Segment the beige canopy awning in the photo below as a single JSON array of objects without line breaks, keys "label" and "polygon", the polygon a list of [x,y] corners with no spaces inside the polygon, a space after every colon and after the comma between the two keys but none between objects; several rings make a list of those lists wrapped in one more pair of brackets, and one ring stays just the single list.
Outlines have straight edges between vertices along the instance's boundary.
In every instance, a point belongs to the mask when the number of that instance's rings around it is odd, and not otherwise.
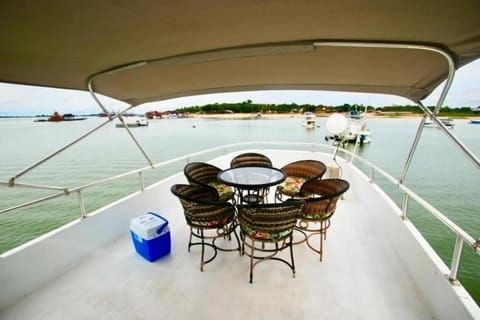
[{"label": "beige canopy awning", "polygon": [[[409,0],[395,1],[383,0],[311,1],[307,0],[285,1],[278,0],[252,1],[207,0],[165,1],[99,1],[92,3],[81,1],[12,1],[0,4],[0,81],[4,82],[86,90],[92,75],[94,91],[135,105],[145,102],[203,93],[272,89],[311,89],[385,93],[399,95],[417,102],[429,95],[448,76],[450,58],[455,69],[480,57],[480,0]],[[103,73],[124,66],[119,72]],[[391,46],[371,44],[396,44]]]}]

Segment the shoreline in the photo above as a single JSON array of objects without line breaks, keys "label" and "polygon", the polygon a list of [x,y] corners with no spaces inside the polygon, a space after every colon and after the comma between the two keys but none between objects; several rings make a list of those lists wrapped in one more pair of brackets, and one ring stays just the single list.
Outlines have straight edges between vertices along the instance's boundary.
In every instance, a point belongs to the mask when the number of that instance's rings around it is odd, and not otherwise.
[{"label": "shoreline", "polygon": [[[261,116],[257,118],[256,114],[232,113],[225,113],[223,114],[188,114],[189,119],[190,118],[217,119],[236,119],[240,120],[257,119],[275,119],[298,118],[303,118],[303,113],[282,113],[278,114],[272,113],[261,114]],[[406,119],[419,118],[423,117],[423,114],[407,113],[403,113],[394,112],[390,113],[377,114],[373,113],[367,113],[366,118],[393,118]],[[475,119],[480,119],[480,115],[471,117],[472,116],[448,117],[454,119],[464,119],[468,120]],[[333,113],[319,113],[314,116],[320,118],[325,118],[329,117]],[[441,116],[438,118],[446,118],[446,116]]]}]

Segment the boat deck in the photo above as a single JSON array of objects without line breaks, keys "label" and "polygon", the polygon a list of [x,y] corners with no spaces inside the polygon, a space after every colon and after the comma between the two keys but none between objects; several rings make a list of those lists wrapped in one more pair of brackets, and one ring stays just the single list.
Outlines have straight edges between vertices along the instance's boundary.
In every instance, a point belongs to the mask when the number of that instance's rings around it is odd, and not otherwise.
[{"label": "boat deck", "polygon": [[[200,247],[193,247],[191,253],[187,251],[188,231],[179,202],[172,194],[162,194],[156,198],[164,204],[165,211],[160,213],[170,221],[172,241],[172,253],[153,263],[148,262],[135,252],[127,225],[123,236],[109,245],[97,250],[72,269],[58,277],[53,281],[0,312],[0,319],[221,319],[407,319],[431,319],[435,316],[408,270],[399,258],[398,249],[394,248],[389,237],[388,226],[372,218],[372,212],[377,210],[354,182],[350,189],[339,203],[327,236],[323,261],[319,262],[319,256],[304,245],[295,245],[296,278],[292,277],[290,269],[281,263],[270,261],[259,264],[254,271],[254,283],[249,283],[249,258],[234,252],[220,252],[215,260],[205,266],[202,273],[199,267]],[[166,184],[182,182],[184,178],[179,176]]]}]

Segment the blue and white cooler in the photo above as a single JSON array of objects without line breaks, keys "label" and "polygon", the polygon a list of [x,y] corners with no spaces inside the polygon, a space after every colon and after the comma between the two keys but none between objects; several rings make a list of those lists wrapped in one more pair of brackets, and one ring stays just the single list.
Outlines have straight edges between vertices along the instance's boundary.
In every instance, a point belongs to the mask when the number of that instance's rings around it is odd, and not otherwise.
[{"label": "blue and white cooler", "polygon": [[170,253],[171,249],[171,241],[170,232],[167,220],[158,214],[153,212],[148,212],[148,213],[131,220],[130,229],[132,238],[136,251],[147,260],[151,262],[155,261],[161,257]]}]

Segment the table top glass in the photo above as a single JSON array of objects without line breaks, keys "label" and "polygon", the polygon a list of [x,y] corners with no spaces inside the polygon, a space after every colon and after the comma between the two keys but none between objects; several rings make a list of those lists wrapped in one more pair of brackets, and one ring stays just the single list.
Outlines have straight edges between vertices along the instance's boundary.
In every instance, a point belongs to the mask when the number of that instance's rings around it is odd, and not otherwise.
[{"label": "table top glass", "polygon": [[237,167],[235,168],[231,168],[223,171],[218,174],[218,179],[228,185],[245,188],[260,188],[272,186],[280,183],[284,181],[286,177],[284,172],[280,169],[267,167]]}]

